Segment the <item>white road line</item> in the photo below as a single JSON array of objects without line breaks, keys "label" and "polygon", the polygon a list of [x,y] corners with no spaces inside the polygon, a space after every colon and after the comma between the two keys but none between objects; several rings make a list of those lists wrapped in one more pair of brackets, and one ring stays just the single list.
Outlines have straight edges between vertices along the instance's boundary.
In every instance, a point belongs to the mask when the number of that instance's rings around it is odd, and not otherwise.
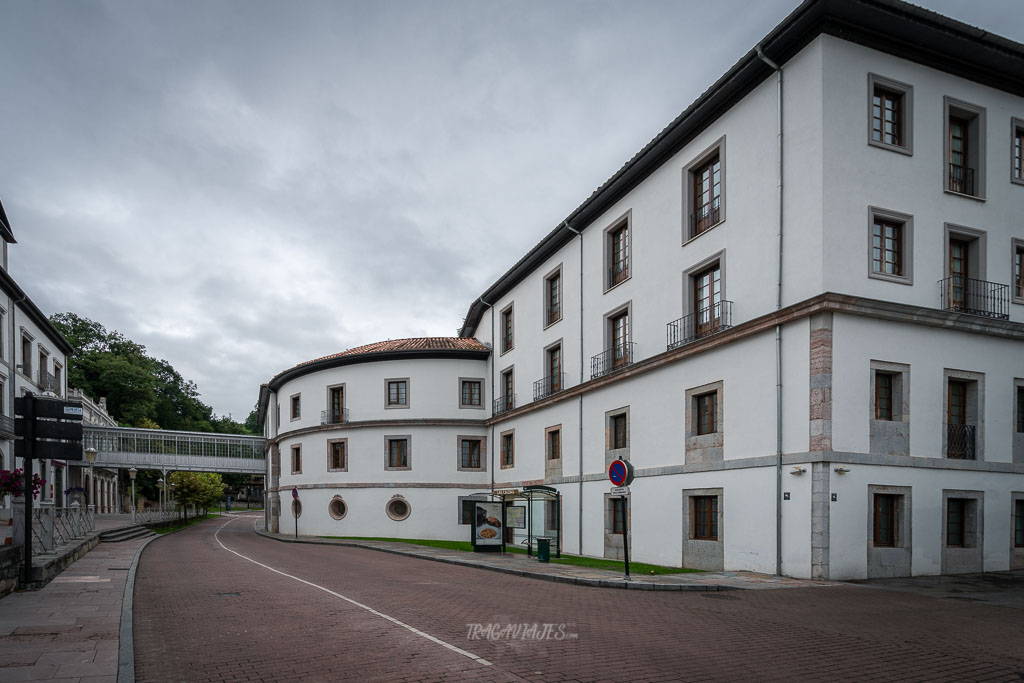
[{"label": "white road line", "polygon": [[484,666],[491,666],[492,663],[476,655],[422,631],[395,618],[378,611],[368,606],[327,588],[286,573],[255,560],[225,546],[219,538],[219,532],[236,519],[232,519],[221,526],[215,533],[215,539],[223,549],[257,565],[276,573],[312,587],[316,588],[369,612],[426,639],[473,660]]}]

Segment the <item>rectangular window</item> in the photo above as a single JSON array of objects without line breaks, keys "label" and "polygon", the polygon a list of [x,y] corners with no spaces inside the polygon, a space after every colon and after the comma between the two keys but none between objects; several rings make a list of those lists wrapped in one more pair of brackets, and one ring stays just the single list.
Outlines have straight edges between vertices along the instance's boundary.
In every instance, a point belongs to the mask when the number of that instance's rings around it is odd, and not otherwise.
[{"label": "rectangular window", "polygon": [[403,407],[408,406],[408,395],[407,391],[408,385],[407,380],[402,379],[398,380],[387,380],[387,407]]},{"label": "rectangular window", "polygon": [[705,540],[718,541],[718,496],[693,496],[691,500],[693,505],[693,523],[692,538],[696,540]]},{"label": "rectangular window", "polygon": [[873,519],[874,523],[873,536],[873,546],[878,547],[896,547],[896,526],[897,494],[874,494],[874,500]]},{"label": "rectangular window", "polygon": [[291,447],[291,470],[292,474],[301,473],[302,468],[301,453],[301,445],[296,445]]},{"label": "rectangular window", "polygon": [[479,469],[481,466],[481,442],[477,439],[462,439],[460,444],[461,454],[461,467],[464,469]]},{"label": "rectangular window", "polygon": [[968,103],[945,97],[944,102],[945,117],[944,121],[946,138],[945,143],[944,158],[948,166],[944,189],[950,192],[973,197],[984,197],[986,145],[982,143],[985,139],[986,115],[985,109]]},{"label": "rectangular window", "polygon": [[547,454],[549,460],[556,460],[560,459],[561,451],[561,447],[560,430],[556,429],[547,432]]},{"label": "rectangular window", "polygon": [[501,435],[501,467],[506,468],[513,467],[515,462],[514,451],[514,432],[509,432]]},{"label": "rectangular window", "polygon": [[461,380],[461,406],[481,406],[482,402],[482,382],[479,380]]},{"label": "rectangular window", "polygon": [[501,352],[504,353],[514,348],[513,311],[512,305],[502,311],[500,317]]},{"label": "rectangular window", "polygon": [[721,266],[717,263],[711,267],[698,273],[693,276],[694,298],[693,305],[696,316],[695,327],[697,336],[708,334],[716,330],[720,327],[722,312],[722,287]]},{"label": "rectangular window", "polygon": [[556,393],[562,390],[561,349],[561,345],[556,345],[546,350],[547,371],[550,383],[550,393]]},{"label": "rectangular window", "polygon": [[1014,294],[1016,298],[1024,300],[1024,245],[1017,245],[1014,254]]},{"label": "rectangular window", "polygon": [[22,351],[22,373],[26,376],[31,377],[32,371],[32,342],[30,338],[23,336],[21,341]]},{"label": "rectangular window", "polygon": [[710,434],[718,431],[717,422],[717,392],[709,392],[711,393],[702,394],[695,397],[696,418],[695,423],[697,428],[696,431],[698,435]]},{"label": "rectangular window", "polygon": [[38,366],[38,382],[41,386],[45,384],[46,376],[48,372],[48,355],[44,352],[40,350],[38,358],[39,359]]},{"label": "rectangular window", "polygon": [[346,449],[347,445],[345,441],[328,441],[329,457],[329,469],[334,470],[343,470],[347,468],[346,453]]},{"label": "rectangular window", "polygon": [[333,387],[329,389],[329,403],[328,414],[329,424],[338,424],[343,422],[344,408],[344,387]]},{"label": "rectangular window", "polygon": [[877,372],[875,378],[875,419],[893,421],[893,383],[894,377],[891,373]]},{"label": "rectangular window", "polygon": [[967,388],[967,381],[950,380],[948,384],[948,424],[953,425],[966,425]]},{"label": "rectangular window", "polygon": [[965,532],[966,510],[968,501],[964,499],[949,498],[946,502],[947,506],[946,523],[947,528],[946,539],[946,545],[953,547],[965,547]]},{"label": "rectangular window", "polygon": [[62,368],[59,364],[55,362],[54,365],[54,375],[55,391],[58,395],[62,395]]},{"label": "rectangular window", "polygon": [[560,270],[545,280],[545,324],[550,325],[562,319],[561,274]]},{"label": "rectangular window", "polygon": [[514,405],[514,375],[511,369],[502,373],[502,378],[503,396],[505,399],[506,405],[506,409],[511,409]]},{"label": "rectangular window", "polygon": [[630,364],[631,360],[629,313],[628,309],[609,317],[609,328],[612,345],[612,368],[618,368]]},{"label": "rectangular window", "polygon": [[626,526],[626,499],[621,497],[610,498],[612,509],[612,524],[611,533],[616,534],[624,534]]},{"label": "rectangular window", "polygon": [[692,172],[693,184],[693,204],[694,212],[692,220],[692,236],[696,236],[720,222],[721,196],[721,166],[719,154],[715,154]]},{"label": "rectangular window", "polygon": [[1014,503],[1014,547],[1024,547],[1024,500],[1016,500]]},{"label": "rectangular window", "polygon": [[298,394],[290,397],[290,416],[291,420],[296,420],[300,418],[301,414],[301,395]]},{"label": "rectangular window", "polygon": [[872,140],[894,146],[902,146],[903,108],[902,104],[903,95],[876,85],[872,97]]},{"label": "rectangular window", "polygon": [[404,438],[394,438],[387,441],[388,449],[388,468],[408,468],[408,440]]},{"label": "rectangular window", "polygon": [[1024,122],[1018,123],[1018,120],[1014,119],[1012,150],[1012,173],[1011,177],[1014,182],[1024,183]]},{"label": "rectangular window", "polygon": [[1016,429],[1017,433],[1024,434],[1024,386],[1018,386],[1016,389]]},{"label": "rectangular window", "polygon": [[628,222],[608,232],[609,245],[609,271],[608,288],[614,286],[627,279],[630,274],[630,246],[629,227]]},{"label": "rectangular window", "polygon": [[898,276],[903,276],[903,225],[894,221],[884,220],[876,218],[873,224],[872,241],[872,268],[875,273]]},{"label": "rectangular window", "polygon": [[611,416],[610,421],[610,445],[611,450],[620,449],[628,448],[628,423],[626,413]]}]

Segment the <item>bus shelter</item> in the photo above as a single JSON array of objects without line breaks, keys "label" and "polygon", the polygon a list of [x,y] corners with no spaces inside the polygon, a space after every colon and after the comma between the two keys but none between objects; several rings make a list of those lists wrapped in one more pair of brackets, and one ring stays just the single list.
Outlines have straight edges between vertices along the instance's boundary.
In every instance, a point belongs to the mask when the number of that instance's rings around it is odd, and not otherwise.
[{"label": "bus shelter", "polygon": [[541,485],[531,485],[516,489],[500,489],[486,493],[487,500],[476,500],[473,524],[474,549],[478,551],[490,550],[504,552],[509,545],[516,547],[525,546],[528,555],[532,555],[538,538],[549,539],[551,549],[556,557],[560,557],[562,544],[561,523],[561,495],[555,488]]}]

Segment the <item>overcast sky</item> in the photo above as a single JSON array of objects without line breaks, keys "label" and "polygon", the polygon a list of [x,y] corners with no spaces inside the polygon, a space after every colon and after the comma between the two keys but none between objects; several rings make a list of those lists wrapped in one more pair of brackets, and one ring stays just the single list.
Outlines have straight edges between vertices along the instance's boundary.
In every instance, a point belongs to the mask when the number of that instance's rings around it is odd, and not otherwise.
[{"label": "overcast sky", "polygon": [[[295,363],[386,338],[455,335],[471,302],[800,3],[796,0],[460,2],[181,1],[5,0],[0,7],[0,194],[19,243],[10,249],[10,271],[45,313],[71,311],[122,332],[193,380],[215,412],[245,420],[263,382]],[[927,0],[929,8],[1024,43],[1024,10],[1019,0]]]}]

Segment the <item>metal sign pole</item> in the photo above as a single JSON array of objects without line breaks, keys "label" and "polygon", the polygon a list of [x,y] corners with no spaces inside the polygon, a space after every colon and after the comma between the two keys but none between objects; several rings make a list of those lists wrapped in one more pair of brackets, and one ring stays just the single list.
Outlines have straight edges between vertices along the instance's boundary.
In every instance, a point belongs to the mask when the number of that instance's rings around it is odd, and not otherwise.
[{"label": "metal sign pole", "polygon": [[32,529],[33,525],[32,512],[33,491],[32,484],[32,476],[33,470],[32,463],[34,440],[34,394],[28,393],[23,398],[23,434],[24,446],[23,457],[25,510],[24,527],[24,577],[23,582],[26,589],[30,588],[32,575]]},{"label": "metal sign pole", "polygon": [[623,496],[623,533],[624,555],[625,577],[626,582],[630,580],[629,545],[629,523],[630,519],[629,510],[629,500],[628,496]]}]

